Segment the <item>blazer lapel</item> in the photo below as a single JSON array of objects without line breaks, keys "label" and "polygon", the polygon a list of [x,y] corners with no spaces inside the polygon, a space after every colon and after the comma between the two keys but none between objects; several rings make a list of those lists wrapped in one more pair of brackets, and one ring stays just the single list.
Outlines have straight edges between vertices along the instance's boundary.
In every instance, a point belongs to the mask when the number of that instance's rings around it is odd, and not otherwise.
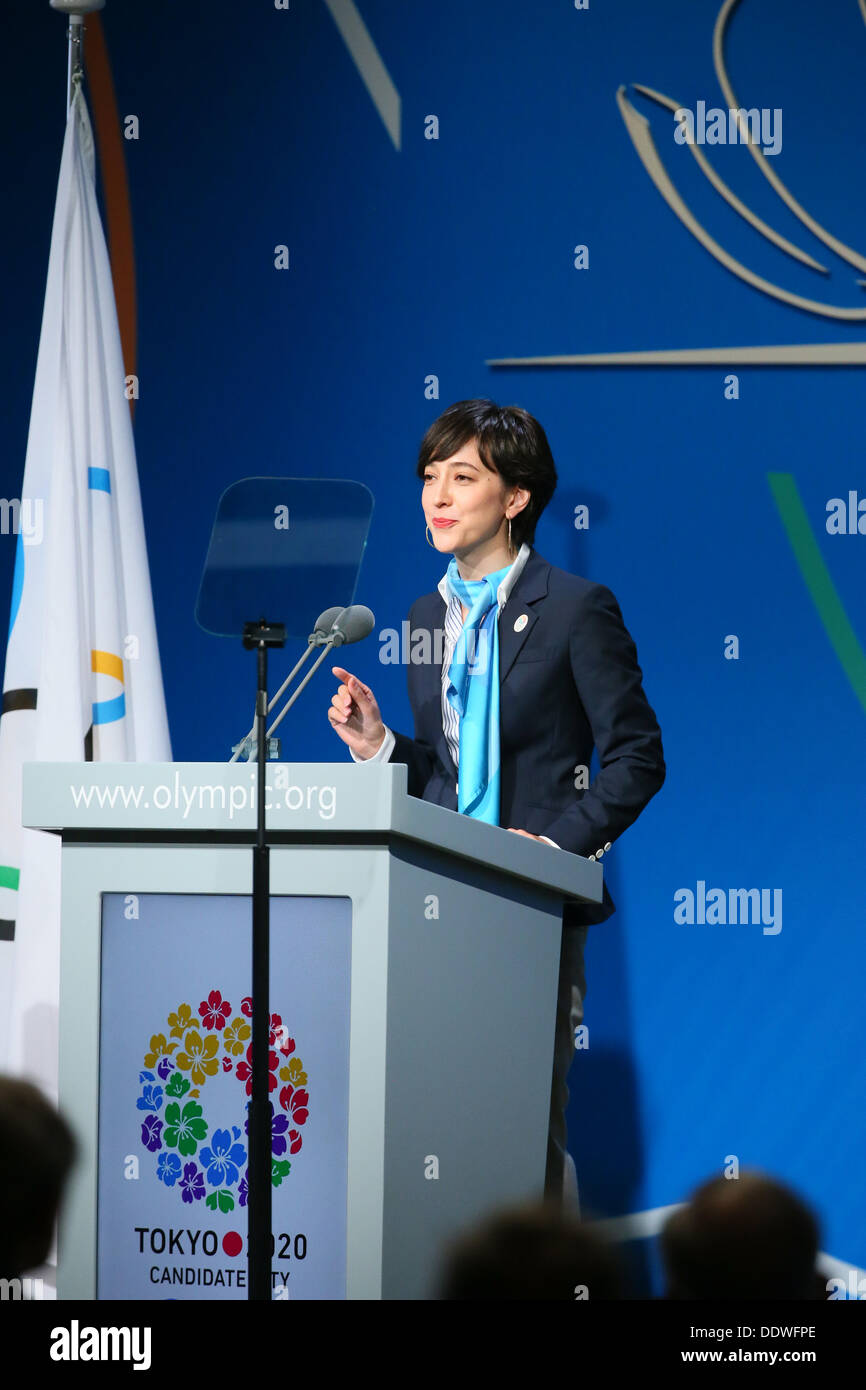
[{"label": "blazer lapel", "polygon": [[[531,606],[548,595],[550,565],[533,549],[499,617],[499,647],[500,687],[504,681],[537,620],[538,614]],[[528,619],[519,631],[515,631],[515,623],[524,616]]]}]

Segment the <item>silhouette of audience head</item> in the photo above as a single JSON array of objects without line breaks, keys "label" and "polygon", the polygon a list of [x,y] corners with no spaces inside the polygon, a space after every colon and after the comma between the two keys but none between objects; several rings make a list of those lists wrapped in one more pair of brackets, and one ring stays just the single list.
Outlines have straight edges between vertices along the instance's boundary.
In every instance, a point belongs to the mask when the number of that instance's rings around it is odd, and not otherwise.
[{"label": "silhouette of audience head", "polygon": [[12,1279],[44,1263],[50,1250],[54,1226],[67,1176],[75,1159],[75,1141],[67,1123],[36,1087],[23,1080],[0,1075],[0,1278]]},{"label": "silhouette of audience head", "polygon": [[819,1229],[813,1214],[797,1195],[782,1184],[759,1172],[746,1172],[735,1178],[717,1177],[701,1185],[685,1206],[671,1216],[662,1231],[660,1246],[666,1274],[668,1299],[810,1299],[825,1297],[815,1267],[819,1244]]},{"label": "silhouette of audience head", "polygon": [[617,1299],[622,1295],[618,1267],[609,1246],[557,1203],[545,1202],[500,1210],[453,1242],[445,1252],[439,1295],[442,1300],[582,1300]]}]

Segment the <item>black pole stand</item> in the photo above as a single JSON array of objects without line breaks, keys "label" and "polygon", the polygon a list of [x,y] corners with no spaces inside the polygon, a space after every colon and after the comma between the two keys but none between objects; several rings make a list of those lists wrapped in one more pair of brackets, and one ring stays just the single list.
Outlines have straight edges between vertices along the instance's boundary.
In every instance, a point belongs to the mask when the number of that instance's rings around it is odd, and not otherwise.
[{"label": "black pole stand", "polygon": [[248,1239],[248,1299],[258,1301],[271,1301],[272,1231],[272,1144],[269,1084],[269,1036],[270,1018],[269,995],[269,908],[270,904],[269,861],[265,824],[267,748],[267,652],[269,647],[283,647],[286,639],[285,625],[262,621],[244,624],[243,644],[246,649],[257,651],[256,735],[257,745],[257,831],[253,857],[252,986],[252,1091],[249,1112]]}]

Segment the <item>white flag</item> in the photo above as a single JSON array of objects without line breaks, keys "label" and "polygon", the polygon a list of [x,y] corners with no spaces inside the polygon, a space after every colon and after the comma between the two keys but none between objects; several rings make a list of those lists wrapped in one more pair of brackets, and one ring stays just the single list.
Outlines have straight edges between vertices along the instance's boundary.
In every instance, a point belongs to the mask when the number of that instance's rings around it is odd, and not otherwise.
[{"label": "white flag", "polygon": [[59,964],[59,842],[52,834],[21,829],[21,765],[28,761],[168,761],[171,757],[130,417],[109,259],[95,195],[93,139],[85,101],[79,88],[70,107],[61,163],[22,490],[17,515],[17,547],[0,725],[0,1068],[30,1075],[48,1091],[56,1091]]}]

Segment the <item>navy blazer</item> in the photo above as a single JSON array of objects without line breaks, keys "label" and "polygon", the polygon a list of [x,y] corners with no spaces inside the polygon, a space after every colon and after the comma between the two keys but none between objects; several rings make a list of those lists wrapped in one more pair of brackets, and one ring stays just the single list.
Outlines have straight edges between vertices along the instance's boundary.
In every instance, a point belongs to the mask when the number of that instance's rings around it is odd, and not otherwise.
[{"label": "navy blazer", "polygon": [[[613,593],[607,587],[550,565],[533,549],[499,617],[501,825],[548,836],[563,849],[586,857],[598,853],[631,825],[664,781],[665,771],[660,727],[643,691],[636,650]],[[409,612],[410,638],[419,628],[429,631],[432,662],[408,665],[409,698],[415,721],[415,739],[396,733],[390,761],[407,763],[409,793],[449,809],[457,811],[457,771],[442,728],[441,665],[436,663],[436,630],[443,632],[446,606],[437,590],[416,600]],[[602,905],[567,905],[565,925],[586,925],[607,919],[615,905],[605,885]],[[575,789],[576,769],[589,767],[594,745],[599,755],[599,770],[591,786]],[[523,614],[528,619],[518,632],[514,624]]]}]

